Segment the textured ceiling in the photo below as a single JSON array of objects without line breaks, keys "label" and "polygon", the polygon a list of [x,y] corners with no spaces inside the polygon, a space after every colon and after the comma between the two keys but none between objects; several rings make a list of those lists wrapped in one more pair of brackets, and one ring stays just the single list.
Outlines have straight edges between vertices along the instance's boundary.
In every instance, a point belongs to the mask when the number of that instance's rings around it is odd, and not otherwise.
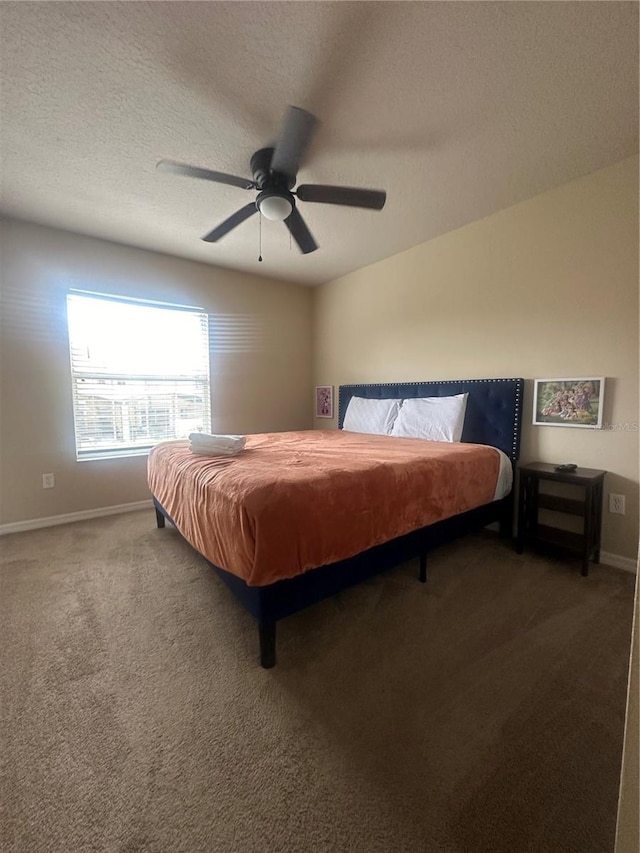
[{"label": "textured ceiling", "polygon": [[[6,214],[209,263],[314,285],[398,252],[638,151],[638,4],[634,2],[326,2],[0,3],[2,89],[1,94],[2,211]],[[251,153],[275,139],[286,104],[305,106],[322,122],[298,181],[386,188],[388,201],[382,213],[307,203],[299,206],[321,249],[302,257],[282,223],[262,222],[262,264],[258,263],[259,216],[251,218],[218,244],[205,244],[198,238],[252,198],[245,190],[156,172],[157,160],[166,158],[247,176]]]}]

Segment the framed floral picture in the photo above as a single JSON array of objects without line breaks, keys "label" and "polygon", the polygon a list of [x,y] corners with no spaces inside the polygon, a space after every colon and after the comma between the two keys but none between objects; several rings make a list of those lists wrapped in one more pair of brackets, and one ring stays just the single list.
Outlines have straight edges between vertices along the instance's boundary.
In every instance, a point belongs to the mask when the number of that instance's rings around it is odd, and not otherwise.
[{"label": "framed floral picture", "polygon": [[599,429],[602,424],[603,400],[605,377],[593,378],[580,378],[543,379],[535,380],[534,387],[533,425],[548,425],[568,427],[583,427]]},{"label": "framed floral picture", "polygon": [[315,391],[315,413],[316,417],[329,418],[333,418],[333,386],[316,386]]}]

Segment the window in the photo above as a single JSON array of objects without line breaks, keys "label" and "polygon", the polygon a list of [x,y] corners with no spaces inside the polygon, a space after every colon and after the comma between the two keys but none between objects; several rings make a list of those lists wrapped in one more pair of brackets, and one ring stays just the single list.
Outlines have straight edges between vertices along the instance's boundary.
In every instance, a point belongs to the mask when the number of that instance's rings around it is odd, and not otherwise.
[{"label": "window", "polygon": [[159,441],[187,437],[192,431],[211,431],[208,329],[208,316],[202,309],[148,302],[72,291],[67,297],[67,305],[77,460],[128,455],[144,452]]}]

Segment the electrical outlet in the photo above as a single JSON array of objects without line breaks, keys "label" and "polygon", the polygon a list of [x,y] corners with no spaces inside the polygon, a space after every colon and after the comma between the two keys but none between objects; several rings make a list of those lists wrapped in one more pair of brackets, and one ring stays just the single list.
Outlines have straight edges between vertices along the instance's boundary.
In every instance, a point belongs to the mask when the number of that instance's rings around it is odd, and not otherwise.
[{"label": "electrical outlet", "polygon": [[625,515],[625,496],[611,493],[609,495],[609,509],[610,513]]},{"label": "electrical outlet", "polygon": [[43,489],[54,488],[55,486],[55,477],[53,473],[42,474],[42,485]]}]

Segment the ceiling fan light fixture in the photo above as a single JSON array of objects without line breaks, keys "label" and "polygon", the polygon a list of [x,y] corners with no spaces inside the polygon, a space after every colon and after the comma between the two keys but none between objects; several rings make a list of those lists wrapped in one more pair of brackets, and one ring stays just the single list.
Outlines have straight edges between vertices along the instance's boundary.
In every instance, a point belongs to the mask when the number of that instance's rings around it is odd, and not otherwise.
[{"label": "ceiling fan light fixture", "polygon": [[261,193],[257,200],[259,212],[268,219],[274,221],[284,221],[289,217],[293,209],[293,204],[291,200],[285,196],[278,194],[269,194]]}]

